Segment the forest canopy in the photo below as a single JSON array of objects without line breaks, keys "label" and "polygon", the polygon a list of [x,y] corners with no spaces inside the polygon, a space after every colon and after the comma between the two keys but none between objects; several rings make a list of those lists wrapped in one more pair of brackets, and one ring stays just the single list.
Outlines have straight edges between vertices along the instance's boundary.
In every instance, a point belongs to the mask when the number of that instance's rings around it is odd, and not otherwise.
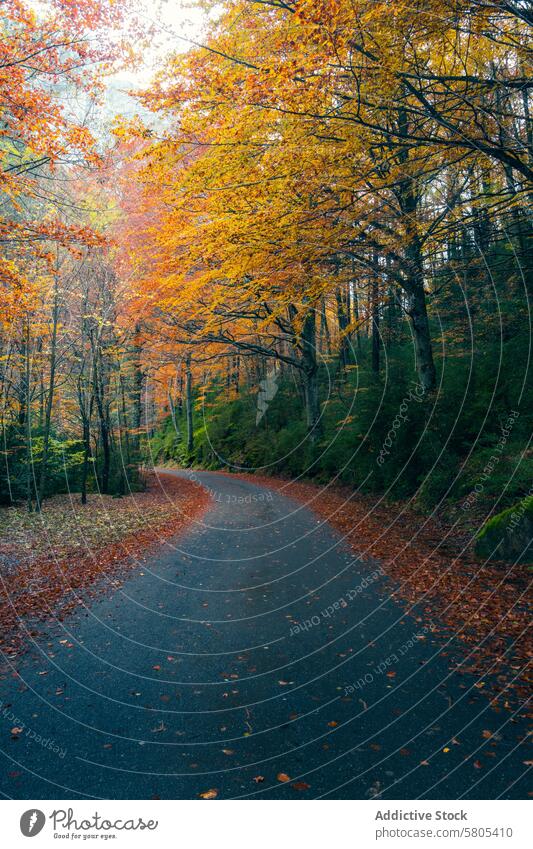
[{"label": "forest canopy", "polygon": [[[130,46],[147,36],[128,3],[88,0],[75,6],[57,1],[39,16],[25,3],[5,2],[2,8],[2,258],[2,502],[26,499],[30,510],[63,488],[120,493],[142,485],[138,466],[152,461],[273,472],[341,481],[396,498],[413,497],[424,510],[445,500],[466,501],[487,469],[482,498],[501,509],[528,495],[532,461],[527,447],[530,410],[530,327],[533,135],[531,112],[531,11],[525,2],[443,0],[394,4],[369,0],[235,0],[201,4],[206,19],[203,36],[186,51],[167,55],[152,82],[137,92],[138,116],[118,115],[112,127],[95,133],[93,108],[114,68],[136,61]],[[68,105],[86,103],[84,116]]]}]

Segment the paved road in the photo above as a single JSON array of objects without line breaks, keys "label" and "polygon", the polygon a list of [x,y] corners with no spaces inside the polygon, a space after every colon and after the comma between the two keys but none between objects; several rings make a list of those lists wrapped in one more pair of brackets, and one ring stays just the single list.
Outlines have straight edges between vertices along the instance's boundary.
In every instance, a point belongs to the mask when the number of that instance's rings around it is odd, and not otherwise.
[{"label": "paved road", "polygon": [[[0,680],[1,790],[9,798],[191,798],[215,788],[219,798],[463,798],[524,798],[527,794],[523,720],[507,711],[495,712],[469,676],[449,673],[449,652],[432,635],[423,612],[408,613],[389,598],[392,585],[375,562],[360,560],[344,546],[336,533],[303,507],[277,493],[238,478],[198,472],[200,481],[213,490],[213,504],[202,523],[168,545],[145,566],[132,570],[121,588],[73,614],[38,639],[16,675]],[[12,739],[13,716],[25,730]],[[291,777],[289,783],[278,780],[279,773]]]}]

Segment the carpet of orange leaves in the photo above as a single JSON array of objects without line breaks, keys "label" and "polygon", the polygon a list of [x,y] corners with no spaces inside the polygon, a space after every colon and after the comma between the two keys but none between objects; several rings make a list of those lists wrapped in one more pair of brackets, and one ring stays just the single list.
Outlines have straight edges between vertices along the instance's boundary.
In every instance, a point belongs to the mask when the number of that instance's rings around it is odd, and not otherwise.
[{"label": "carpet of orange leaves", "polygon": [[89,496],[87,505],[81,506],[78,496],[57,496],[46,501],[41,514],[25,514],[23,507],[5,510],[0,545],[0,580],[0,650],[11,658],[24,650],[26,633],[35,637],[42,621],[49,619],[61,620],[87,598],[117,588],[128,570],[134,567],[162,542],[188,527],[192,521],[199,519],[211,500],[206,491],[187,480],[159,474],[159,481],[153,476],[148,477],[146,490],[120,499],[94,494]]},{"label": "carpet of orange leaves", "polygon": [[436,518],[430,519],[401,504],[386,504],[371,496],[361,495],[346,488],[247,475],[250,481],[260,482],[306,505],[340,532],[355,552],[379,559],[391,580],[391,595],[411,609],[419,619],[433,622],[446,643],[450,639],[448,655],[451,666],[479,677],[477,687],[503,706],[509,708],[518,701],[523,704],[531,697],[531,661],[533,654],[531,635],[531,571],[525,566],[492,561],[486,564],[474,555],[471,536]]}]

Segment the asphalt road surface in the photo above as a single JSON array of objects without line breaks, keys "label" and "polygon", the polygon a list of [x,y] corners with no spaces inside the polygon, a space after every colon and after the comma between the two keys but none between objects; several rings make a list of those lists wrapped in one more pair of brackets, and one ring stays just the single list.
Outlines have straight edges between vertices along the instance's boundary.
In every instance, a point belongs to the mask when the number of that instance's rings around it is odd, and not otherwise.
[{"label": "asphalt road surface", "polygon": [[375,561],[361,560],[343,544],[338,534],[309,510],[276,492],[237,477],[197,472],[198,479],[213,491],[213,504],[201,522],[163,548],[147,563],[129,571],[121,588],[105,593],[39,636],[15,673],[0,680],[1,790],[5,797],[22,799],[79,798],[193,798],[212,790],[218,798],[459,799],[527,797],[525,723],[519,713],[493,709],[472,676],[449,671],[454,647],[434,635],[423,609],[410,612],[389,597],[393,585]]}]

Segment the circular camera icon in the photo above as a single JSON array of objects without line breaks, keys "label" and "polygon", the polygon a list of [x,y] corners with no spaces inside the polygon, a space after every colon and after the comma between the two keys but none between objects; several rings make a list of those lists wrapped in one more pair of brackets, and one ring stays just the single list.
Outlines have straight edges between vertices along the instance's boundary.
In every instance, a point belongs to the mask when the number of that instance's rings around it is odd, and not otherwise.
[{"label": "circular camera icon", "polygon": [[46,818],[44,813],[38,809],[30,809],[23,813],[20,819],[20,830],[25,837],[33,837],[40,833],[45,824]]}]

